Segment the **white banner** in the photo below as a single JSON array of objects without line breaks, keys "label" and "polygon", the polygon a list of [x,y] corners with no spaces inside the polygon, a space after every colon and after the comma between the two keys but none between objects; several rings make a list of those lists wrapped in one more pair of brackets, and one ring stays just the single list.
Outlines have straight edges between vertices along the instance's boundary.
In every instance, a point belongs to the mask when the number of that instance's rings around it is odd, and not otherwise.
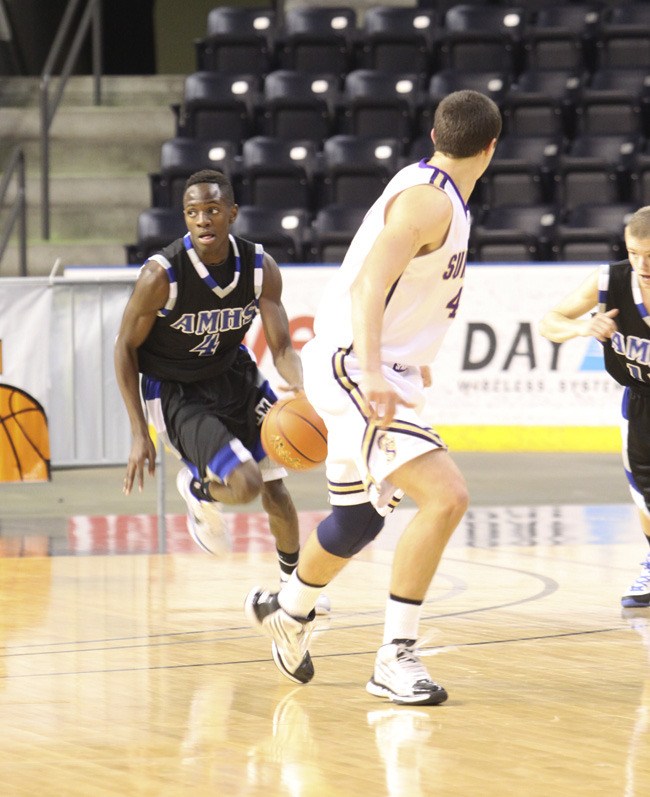
[{"label": "white banner", "polygon": [[601,347],[594,338],[577,338],[557,346],[541,336],[537,328],[542,316],[587,277],[593,266],[540,265],[469,266],[458,315],[432,368],[433,383],[430,402],[435,423],[450,425],[617,426],[622,388],[605,372]]},{"label": "white banner", "polygon": [[[614,426],[618,424],[621,389],[605,371],[600,346],[593,338],[578,338],[556,347],[536,331],[541,317],[569,291],[581,283],[595,265],[473,265],[469,264],[458,315],[432,368],[433,385],[430,391],[429,414],[432,425],[461,426]],[[299,350],[312,334],[313,316],[326,283],[336,267],[320,266],[283,267],[283,302],[289,317],[294,344]],[[254,349],[262,368],[274,386],[279,383],[257,321],[247,341]]]},{"label": "white banner", "polygon": [[50,375],[49,348],[51,329],[52,290],[46,285],[31,285],[28,280],[0,280],[0,382],[22,389],[38,401],[44,408],[47,415],[50,392]]}]

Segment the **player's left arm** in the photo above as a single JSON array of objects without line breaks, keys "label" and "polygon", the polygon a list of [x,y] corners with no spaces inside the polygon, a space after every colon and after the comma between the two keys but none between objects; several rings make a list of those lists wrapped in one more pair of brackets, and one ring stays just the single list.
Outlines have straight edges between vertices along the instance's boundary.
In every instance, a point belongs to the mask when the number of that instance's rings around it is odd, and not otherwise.
[{"label": "player's left arm", "polygon": [[586,314],[597,305],[599,292],[599,269],[596,269],[575,289],[566,296],[553,308],[546,313],[539,323],[539,331],[543,336],[556,343],[561,343],[579,336],[587,337],[592,336],[601,341],[611,338],[618,328],[615,319],[619,312],[617,308],[604,312],[597,311],[587,316]]},{"label": "player's left arm", "polygon": [[286,389],[296,392],[302,391],[303,387],[302,367],[299,355],[292,346],[287,315],[282,302],[282,279],[280,270],[275,261],[269,254],[265,252],[263,264],[263,285],[259,301],[259,308],[264,334],[276,368],[281,377],[286,381]]}]

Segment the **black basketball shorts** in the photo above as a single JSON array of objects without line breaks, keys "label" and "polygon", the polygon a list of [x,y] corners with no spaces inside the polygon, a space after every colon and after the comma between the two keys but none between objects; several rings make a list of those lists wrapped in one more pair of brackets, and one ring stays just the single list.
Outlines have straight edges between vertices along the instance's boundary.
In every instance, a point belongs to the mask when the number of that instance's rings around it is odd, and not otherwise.
[{"label": "black basketball shorts", "polygon": [[[150,416],[158,432],[201,479],[213,475],[223,481],[242,462],[251,459],[266,465],[268,461],[260,441],[259,429],[264,416],[277,397],[246,349],[242,347],[230,368],[217,376],[198,382],[184,383],[143,377],[143,391]],[[263,469],[264,480],[283,477],[287,473],[277,466]]]},{"label": "black basketball shorts", "polygon": [[623,460],[633,499],[640,508],[650,515],[650,396],[626,387],[622,403],[622,414],[623,418],[621,427],[623,446]]}]

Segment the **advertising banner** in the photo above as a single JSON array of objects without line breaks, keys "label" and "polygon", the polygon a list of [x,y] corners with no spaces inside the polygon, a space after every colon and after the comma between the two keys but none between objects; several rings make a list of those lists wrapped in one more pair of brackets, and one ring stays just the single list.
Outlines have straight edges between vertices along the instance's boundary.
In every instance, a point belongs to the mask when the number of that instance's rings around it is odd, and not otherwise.
[{"label": "advertising banner", "polygon": [[622,389],[605,372],[600,344],[594,338],[576,338],[558,346],[539,334],[537,328],[541,317],[573,287],[577,287],[590,271],[583,266],[484,266],[469,268],[458,315],[432,368],[433,382],[431,404],[445,423],[569,425],[600,426],[617,422],[613,413]]}]

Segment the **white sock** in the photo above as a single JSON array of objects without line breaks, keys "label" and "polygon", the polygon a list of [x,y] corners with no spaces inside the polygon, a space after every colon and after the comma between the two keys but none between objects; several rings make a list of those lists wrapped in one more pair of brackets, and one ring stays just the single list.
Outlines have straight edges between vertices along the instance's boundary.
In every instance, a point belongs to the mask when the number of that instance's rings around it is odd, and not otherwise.
[{"label": "white sock", "polygon": [[290,576],[288,581],[282,588],[279,593],[278,599],[281,606],[287,613],[294,617],[301,618],[307,618],[314,607],[318,598],[324,587],[316,587],[307,585],[298,578],[297,569]]},{"label": "white sock", "polygon": [[417,640],[419,632],[419,622],[421,611],[421,604],[408,603],[388,597],[386,607],[383,640],[382,644],[387,644],[391,642],[395,639],[402,639]]}]

